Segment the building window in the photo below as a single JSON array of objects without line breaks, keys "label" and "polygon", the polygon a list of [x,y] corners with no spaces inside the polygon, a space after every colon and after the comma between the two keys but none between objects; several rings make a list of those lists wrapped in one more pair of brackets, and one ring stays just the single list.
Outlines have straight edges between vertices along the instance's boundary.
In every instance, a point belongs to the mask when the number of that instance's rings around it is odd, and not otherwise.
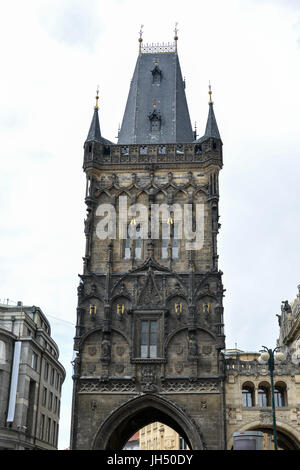
[{"label": "building window", "polygon": [[122,156],[126,156],[129,155],[129,146],[122,146],[121,149],[121,154]]},{"label": "building window", "polygon": [[286,406],[286,384],[279,382],[281,383],[276,383],[274,389],[274,396],[275,406],[278,407],[282,407]]},{"label": "building window", "polygon": [[52,437],[51,442],[55,447],[56,431],[56,423],[57,422],[53,421],[52,432]]},{"label": "building window", "polygon": [[43,414],[41,414],[40,425],[40,439],[43,440],[44,434],[44,429],[45,419],[45,415]]},{"label": "building window", "polygon": [[156,132],[160,131],[160,126],[161,122],[160,119],[156,118],[153,118],[151,121],[151,132]]},{"label": "building window", "polygon": [[150,131],[156,133],[160,131],[161,127],[161,116],[159,112],[154,108],[154,110],[148,115],[150,122]]},{"label": "building window", "polygon": [[47,398],[47,389],[45,386],[43,389],[42,404],[44,406],[46,406]]},{"label": "building window", "polygon": [[38,358],[37,354],[33,353],[32,352],[31,363],[31,367],[35,370],[37,370],[37,366]]},{"label": "building window", "polygon": [[57,411],[58,398],[55,396],[54,400],[54,404],[53,413],[56,413]]},{"label": "building window", "polygon": [[139,224],[136,229],[136,235],[137,237],[135,241],[135,258],[137,259],[141,259],[142,255],[142,247],[141,232],[141,228]]},{"label": "building window", "polygon": [[45,439],[48,443],[50,439],[51,427],[51,420],[52,419],[48,418],[47,423],[46,435]]},{"label": "building window", "polygon": [[179,449],[182,450],[187,450],[188,448],[188,447],[184,439],[180,436],[179,437]]},{"label": "building window", "polygon": [[148,153],[148,146],[142,145],[140,148],[140,155],[147,155]]},{"label": "building window", "polygon": [[49,397],[48,408],[51,412],[52,409],[53,399],[53,394],[54,393],[50,392]]},{"label": "building window", "polygon": [[169,223],[167,224],[163,224],[162,229],[162,259],[168,259],[168,251],[169,243],[171,247],[172,259],[178,259],[179,255],[179,245],[178,234],[179,228],[177,224],[176,223],[174,224],[173,216],[170,216],[169,221],[170,219],[170,230],[169,227]]},{"label": "building window", "polygon": [[158,66],[158,62],[156,60],[155,62],[155,66],[153,70],[150,72],[152,72],[153,80],[153,84],[160,84],[162,77],[162,72]]},{"label": "building window", "polygon": [[54,384],[54,380],[55,370],[52,366],[51,370],[50,383],[52,385]]},{"label": "building window", "polygon": [[[141,259],[142,255],[142,244],[141,233],[142,233],[140,225],[139,224],[136,228],[136,237],[134,241],[135,243],[134,253],[135,259]],[[125,241],[125,245],[124,258],[126,259],[130,259],[131,257],[131,238],[129,234],[129,228],[128,226],[127,233],[127,237]]]},{"label": "building window", "polygon": [[242,391],[242,401],[243,407],[252,407],[253,405],[253,393],[250,387],[244,387]]},{"label": "building window", "polygon": [[131,255],[131,241],[128,230],[127,228],[127,237],[125,241],[125,249],[124,258],[126,259],[130,259]]},{"label": "building window", "polygon": [[161,155],[165,155],[166,153],[166,146],[164,145],[159,145],[158,148],[158,154]]},{"label": "building window", "polygon": [[141,320],[141,349],[140,353],[142,358],[153,358],[157,357],[157,320]]},{"label": "building window", "polygon": [[269,392],[268,387],[264,385],[260,385],[258,389],[258,405],[261,407],[265,407],[269,406]]},{"label": "building window", "polygon": [[48,381],[46,380],[48,380],[49,368],[49,363],[45,362],[44,371],[44,380]]},{"label": "building window", "polygon": [[184,153],[184,146],[181,144],[177,144],[176,147],[176,154],[183,155]]},{"label": "building window", "polygon": [[4,364],[6,361],[6,345],[4,341],[0,340],[0,363]]}]

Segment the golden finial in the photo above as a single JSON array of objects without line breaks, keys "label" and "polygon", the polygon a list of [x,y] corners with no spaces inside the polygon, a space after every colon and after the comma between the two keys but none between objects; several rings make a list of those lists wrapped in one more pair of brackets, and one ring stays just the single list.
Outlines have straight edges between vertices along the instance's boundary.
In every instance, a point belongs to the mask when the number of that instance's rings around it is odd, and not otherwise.
[{"label": "golden finial", "polygon": [[209,92],[208,92],[210,97],[209,100],[209,104],[213,104],[212,98],[212,94],[210,80],[209,82]]},{"label": "golden finial", "polygon": [[174,32],[175,34],[174,38],[175,42],[175,50],[177,53],[177,47],[178,35],[178,31],[179,31],[177,27],[178,23],[176,21],[175,26]]},{"label": "golden finial", "polygon": [[139,54],[141,54],[141,50],[143,39],[142,40],[143,29],[144,25],[141,25],[141,27],[139,33],[140,36],[138,40],[139,42]]},{"label": "golden finial", "polygon": [[96,94],[96,98],[95,96],[96,100],[96,104],[94,109],[97,110],[99,109],[98,100],[99,102],[99,84],[97,87]]},{"label": "golden finial", "polygon": [[153,102],[153,107],[155,110],[156,106],[156,99],[154,99]]}]

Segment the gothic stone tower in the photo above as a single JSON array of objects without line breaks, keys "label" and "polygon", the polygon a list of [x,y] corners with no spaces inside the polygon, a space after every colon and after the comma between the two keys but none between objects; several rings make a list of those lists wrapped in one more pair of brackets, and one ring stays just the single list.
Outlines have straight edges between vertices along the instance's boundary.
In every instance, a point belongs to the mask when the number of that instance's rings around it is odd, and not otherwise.
[{"label": "gothic stone tower", "polygon": [[[225,449],[224,364],[222,352],[224,346],[222,272],[218,270],[217,235],[220,226],[218,222],[218,175],[222,165],[222,144],[215,117],[210,93],[209,111],[205,135],[197,140],[192,130],[177,51],[177,36],[174,44],[142,46],[142,39],[117,145],[101,137],[98,113],[98,95],[90,129],[84,148],[84,169],[86,176],[86,193],[87,217],[85,221],[86,248],[83,273],[78,290],[77,324],[74,346],[75,351],[71,449],[121,449],[137,430],[153,421],[160,421],[176,430],[192,449]],[[181,209],[188,203],[192,209],[194,227],[198,208],[204,208],[204,242],[200,249],[189,249],[185,233],[179,238],[173,209],[177,203]],[[169,217],[160,227],[160,236],[156,239],[150,231],[143,237],[137,214],[130,213],[130,205],[140,204],[151,210],[152,204],[164,204],[170,207]],[[98,209],[104,204],[111,204],[116,210],[117,236],[102,240],[97,229],[105,214]],[[121,224],[118,217],[124,214],[124,200],[129,210],[125,236],[120,239]],[[161,236],[170,225],[168,236]]]}]

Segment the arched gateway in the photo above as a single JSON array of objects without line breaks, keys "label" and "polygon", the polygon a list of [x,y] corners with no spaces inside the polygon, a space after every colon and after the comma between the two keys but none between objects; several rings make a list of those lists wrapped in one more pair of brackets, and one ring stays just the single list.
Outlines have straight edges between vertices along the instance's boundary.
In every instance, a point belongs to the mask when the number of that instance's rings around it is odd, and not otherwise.
[{"label": "arched gateway", "polygon": [[222,165],[222,144],[215,117],[211,95],[205,135],[199,140],[192,130],[175,40],[175,45],[141,45],[131,85],[118,143],[113,144],[101,136],[98,113],[98,95],[90,129],[84,148],[84,170],[86,174],[86,192],[87,216],[85,222],[86,247],[83,273],[79,287],[76,330],[74,345],[75,351],[71,449],[121,449],[128,438],[143,425],[158,420],[177,430],[192,449],[225,449],[224,367],[223,296],[222,273],[218,268],[217,235],[220,227],[218,210],[219,192],[218,175]]},{"label": "arched gateway", "polygon": [[193,420],[180,408],[166,399],[151,394],[135,398],[126,403],[111,414],[101,425],[92,445],[92,449],[97,450],[115,450],[122,449],[125,444],[133,434],[143,427],[153,422],[160,422],[171,427],[184,438],[190,449],[196,450],[201,450],[204,448],[200,433],[200,431]]}]

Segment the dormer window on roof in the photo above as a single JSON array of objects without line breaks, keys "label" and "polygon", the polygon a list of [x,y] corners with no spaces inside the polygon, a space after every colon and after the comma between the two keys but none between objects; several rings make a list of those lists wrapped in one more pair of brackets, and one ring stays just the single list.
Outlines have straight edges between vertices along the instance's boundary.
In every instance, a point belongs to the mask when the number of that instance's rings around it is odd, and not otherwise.
[{"label": "dormer window on roof", "polygon": [[160,84],[162,77],[162,72],[159,68],[157,58],[154,63],[154,67],[151,72],[153,77],[153,84]]},{"label": "dormer window on roof", "polygon": [[159,132],[161,128],[161,116],[160,112],[155,109],[148,115],[150,122],[150,128],[151,132]]}]

